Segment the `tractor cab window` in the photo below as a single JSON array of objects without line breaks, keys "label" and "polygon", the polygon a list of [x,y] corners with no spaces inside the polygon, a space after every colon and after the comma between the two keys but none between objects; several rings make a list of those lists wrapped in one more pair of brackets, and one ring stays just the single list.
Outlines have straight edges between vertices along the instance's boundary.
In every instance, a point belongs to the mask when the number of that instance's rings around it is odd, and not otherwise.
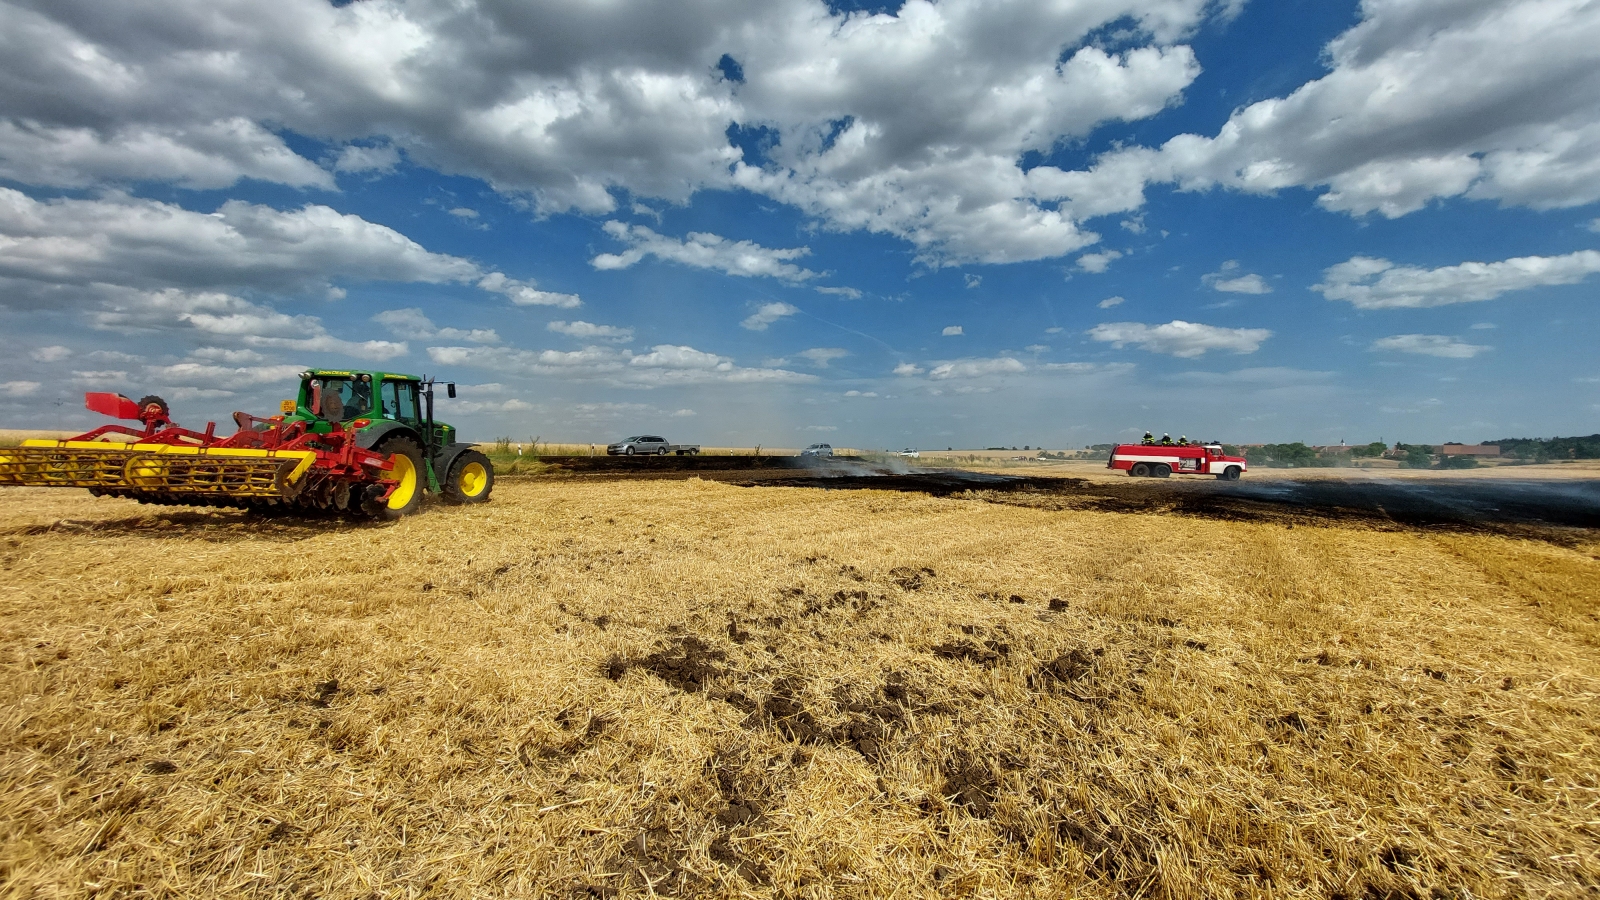
[{"label": "tractor cab window", "polygon": [[382,391],[383,415],[387,418],[405,421],[419,421],[416,383],[408,381],[391,381],[384,381]]},{"label": "tractor cab window", "polygon": [[342,422],[370,414],[372,407],[372,396],[371,385],[354,379],[340,378],[326,378],[312,382],[315,406],[312,410],[324,420]]}]

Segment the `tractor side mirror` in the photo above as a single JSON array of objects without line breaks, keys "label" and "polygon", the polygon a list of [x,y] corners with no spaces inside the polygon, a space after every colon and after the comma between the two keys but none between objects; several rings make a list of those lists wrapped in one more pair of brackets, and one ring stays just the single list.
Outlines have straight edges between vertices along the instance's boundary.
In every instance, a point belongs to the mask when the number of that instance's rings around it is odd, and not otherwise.
[{"label": "tractor side mirror", "polygon": [[456,387],[455,383],[447,383],[446,387],[447,389],[447,397],[453,399],[456,397]]}]

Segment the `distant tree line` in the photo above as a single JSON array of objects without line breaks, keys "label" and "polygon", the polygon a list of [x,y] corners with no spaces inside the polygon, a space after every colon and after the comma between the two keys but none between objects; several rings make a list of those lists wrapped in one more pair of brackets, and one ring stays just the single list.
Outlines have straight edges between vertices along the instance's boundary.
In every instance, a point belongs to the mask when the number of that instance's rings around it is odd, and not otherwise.
[{"label": "distant tree line", "polygon": [[1584,437],[1554,437],[1549,439],[1531,438],[1507,438],[1485,443],[1498,445],[1502,456],[1541,462],[1565,459],[1600,459],[1600,433]]},{"label": "distant tree line", "polygon": [[[1341,452],[1323,453],[1301,442],[1293,442],[1246,447],[1243,454],[1250,465],[1261,467],[1290,467],[1299,468],[1350,466],[1350,454]],[[1225,445],[1224,452],[1229,454],[1230,448]]]}]

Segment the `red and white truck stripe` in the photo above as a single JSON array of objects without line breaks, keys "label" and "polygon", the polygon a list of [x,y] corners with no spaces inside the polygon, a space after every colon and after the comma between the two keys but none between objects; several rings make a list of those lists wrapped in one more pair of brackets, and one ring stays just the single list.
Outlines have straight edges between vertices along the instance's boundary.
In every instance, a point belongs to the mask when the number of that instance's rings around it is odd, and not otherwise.
[{"label": "red and white truck stripe", "polygon": [[1106,467],[1127,471],[1130,476],[1166,478],[1173,474],[1211,475],[1223,480],[1236,480],[1248,467],[1245,458],[1225,455],[1220,445],[1171,445],[1121,444],[1113,447]]}]

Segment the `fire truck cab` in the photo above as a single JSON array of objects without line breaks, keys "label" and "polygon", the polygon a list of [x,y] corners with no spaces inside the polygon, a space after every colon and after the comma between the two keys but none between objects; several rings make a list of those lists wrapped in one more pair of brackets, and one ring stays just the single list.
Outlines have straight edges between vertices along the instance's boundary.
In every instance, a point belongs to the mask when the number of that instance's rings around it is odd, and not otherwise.
[{"label": "fire truck cab", "polygon": [[1127,471],[1130,476],[1166,478],[1174,473],[1181,474],[1212,475],[1221,480],[1237,480],[1248,467],[1245,458],[1225,455],[1218,444],[1175,445],[1119,444],[1114,447],[1106,467]]}]

